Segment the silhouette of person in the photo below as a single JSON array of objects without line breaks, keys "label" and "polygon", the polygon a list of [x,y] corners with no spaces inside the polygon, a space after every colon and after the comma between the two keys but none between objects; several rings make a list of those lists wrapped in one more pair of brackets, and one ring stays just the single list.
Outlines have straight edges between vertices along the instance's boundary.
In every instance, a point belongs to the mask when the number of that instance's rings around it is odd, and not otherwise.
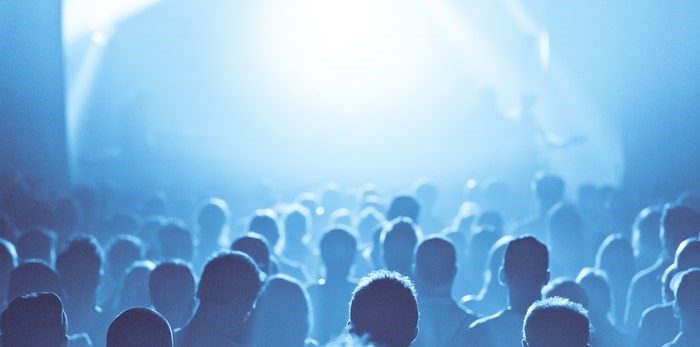
[{"label": "silhouette of person", "polygon": [[522,334],[523,338],[522,343],[522,347],[557,347],[561,346],[576,347],[585,347],[589,346],[590,328],[587,312],[581,305],[559,297],[553,297],[537,301],[528,310],[523,325]]},{"label": "silhouette of person", "polygon": [[230,218],[231,213],[228,204],[223,199],[217,198],[209,198],[202,203],[197,212],[197,231],[198,249],[196,262],[201,265],[196,268],[203,267],[210,255],[222,249],[219,242],[222,236],[227,233],[227,224]]},{"label": "silhouette of person", "polygon": [[415,290],[409,278],[392,271],[380,270],[373,272],[362,278],[353,293],[350,305],[348,328],[351,335],[355,338],[379,347],[407,347],[413,342],[418,333],[418,310]]},{"label": "silhouette of person", "polygon": [[254,260],[260,271],[261,271],[267,275],[272,275],[270,267],[270,251],[267,242],[263,236],[253,232],[250,232],[245,235],[240,237],[233,242],[231,246],[231,250],[243,252],[249,256]]},{"label": "silhouette of person", "polygon": [[181,261],[160,262],[151,272],[148,281],[148,287],[151,301],[155,310],[166,318],[171,327],[175,329],[182,327],[191,317],[195,304],[195,280],[194,275],[189,265]]},{"label": "silhouette of person", "polygon": [[601,270],[590,268],[584,268],[579,274],[576,281],[586,292],[589,299],[587,308],[589,311],[589,316],[590,322],[594,329],[591,339],[594,346],[607,347],[620,347],[631,346],[632,338],[616,328],[610,319],[610,313],[612,306],[612,297],[610,287],[605,273]]},{"label": "silhouette of person", "polygon": [[382,252],[384,263],[389,271],[395,271],[406,276],[410,276],[412,272],[413,253],[419,237],[418,232],[414,223],[410,218],[404,217],[397,217],[385,226],[382,236]]},{"label": "silhouette of person", "polygon": [[181,225],[172,223],[163,226],[158,232],[158,240],[162,257],[165,260],[169,260],[180,259],[186,262],[190,262],[193,260],[194,250],[193,241],[191,233]]},{"label": "silhouette of person", "polygon": [[67,328],[67,319],[60,299],[55,293],[42,293],[23,294],[11,301],[7,308],[0,317],[0,345],[7,347],[28,347],[32,346],[51,347],[64,347],[68,345]]},{"label": "silhouette of person", "polygon": [[106,341],[106,347],[173,347],[173,341],[171,328],[165,318],[158,313],[150,309],[143,307],[134,307],[126,310],[120,313],[111,323],[107,332]]},{"label": "silhouette of person", "polygon": [[554,205],[563,200],[564,194],[564,182],[562,178],[554,175],[542,173],[538,173],[531,185],[532,190],[537,200],[539,209],[537,215],[532,216],[518,223],[513,233],[515,235],[532,235],[539,240],[546,240],[546,222],[549,211]]},{"label": "silhouette of person", "polygon": [[95,238],[87,235],[76,235],[69,241],[66,249],[58,255],[56,262],[56,269],[60,277],[62,285],[66,293],[65,310],[70,321],[69,328],[69,333],[87,333],[96,345],[102,345],[104,338],[104,333],[109,323],[109,318],[97,304],[97,289],[100,283],[102,272],[101,268],[103,257],[102,250]]},{"label": "silhouette of person", "polygon": [[297,263],[306,270],[305,273],[314,273],[317,256],[312,248],[309,244],[310,238],[311,222],[312,220],[309,211],[304,207],[300,205],[293,205],[290,210],[286,215],[284,219],[284,231],[285,239],[282,254],[285,258]]},{"label": "silhouette of person", "polygon": [[20,263],[23,263],[31,259],[37,259],[44,262],[50,266],[54,265],[56,256],[55,251],[56,235],[52,232],[42,228],[33,228],[20,235],[16,244],[16,248]]},{"label": "silhouette of person", "polygon": [[588,295],[585,289],[574,280],[566,277],[560,277],[550,281],[542,290],[544,298],[559,297],[564,298],[576,303],[580,304],[583,308],[588,309],[589,301]]},{"label": "silhouette of person", "polygon": [[478,292],[484,286],[484,274],[489,250],[499,239],[502,235],[489,225],[480,227],[476,227],[469,240],[464,267],[464,275],[460,279],[467,282],[462,284],[464,289],[469,294]]},{"label": "silhouette of person", "polygon": [[415,223],[419,223],[420,206],[418,202],[414,197],[406,195],[401,195],[394,198],[391,202],[389,208],[386,213],[386,220],[391,221],[399,217],[406,217],[411,219]]},{"label": "silhouette of person", "polygon": [[120,234],[114,237],[107,247],[105,270],[106,275],[103,279],[98,294],[101,301],[101,307],[108,308],[112,307],[118,293],[119,287],[126,273],[126,269],[134,262],[143,259],[144,253],[144,249],[143,244],[140,239],[131,235]]},{"label": "silhouette of person", "polygon": [[457,262],[455,248],[450,241],[438,236],[433,236],[421,242],[416,249],[414,260],[414,277],[418,294],[417,299],[420,314],[419,327],[420,332],[412,346],[458,346],[463,339],[468,327],[477,317],[459,306],[451,296],[452,287],[457,271]]},{"label": "silhouette of person", "polygon": [[595,266],[596,268],[604,271],[613,294],[612,309],[615,324],[621,327],[624,327],[624,318],[628,289],[635,272],[631,270],[636,268],[632,245],[622,234],[611,234],[606,237],[600,246],[596,255]]},{"label": "silhouette of person", "polygon": [[558,203],[550,209],[547,222],[548,240],[548,245],[550,253],[551,264],[550,269],[552,276],[557,277],[563,276],[572,277],[577,275],[584,263],[584,256],[583,251],[587,248],[584,247],[583,226],[582,219],[574,207],[568,204]]},{"label": "silhouette of person", "polygon": [[17,254],[14,245],[9,241],[0,238],[0,312],[5,309],[8,290],[8,285],[10,274],[18,264]]},{"label": "silhouette of person", "polygon": [[65,297],[59,276],[55,271],[43,262],[36,260],[31,260],[20,265],[11,272],[8,283],[7,302],[11,302],[14,298],[35,292],[50,292],[55,294],[61,298]]},{"label": "silhouette of person", "polygon": [[293,277],[302,283],[307,283],[307,276],[299,265],[292,261],[281,256],[277,251],[278,243],[280,239],[280,232],[278,227],[276,214],[271,210],[258,210],[249,223],[248,231],[257,233],[261,235],[266,239],[269,249],[271,257],[270,265],[274,273],[282,273]]},{"label": "silhouette of person", "polygon": [[636,265],[636,269],[645,269],[653,265],[658,259],[661,248],[661,242],[659,237],[660,221],[662,213],[661,209],[655,206],[651,206],[641,210],[637,216],[633,224],[632,237],[632,244],[634,251]]},{"label": "silhouette of person", "polygon": [[312,307],[314,321],[311,337],[323,345],[341,335],[347,323],[347,304],[350,300],[357,283],[349,279],[350,271],[357,253],[357,240],[345,227],[339,227],[330,230],[323,235],[320,242],[320,254],[325,270],[325,276],[316,283],[309,285],[307,289]]},{"label": "silhouette of person", "polygon": [[258,346],[281,347],[305,347],[310,326],[310,316],[307,296],[300,284],[292,278],[284,275],[275,275],[268,279],[260,293],[250,317],[250,336],[246,345],[253,347]]},{"label": "silhouette of person", "polygon": [[660,304],[654,305],[645,310],[640,321],[636,342],[636,346],[642,347],[651,346],[660,346],[674,338],[679,330],[680,322],[674,313],[674,309],[675,299],[671,284],[673,277],[678,273],[696,267],[700,267],[700,240],[697,238],[691,238],[683,241],[679,246],[675,254],[674,263],[667,268],[662,277],[662,283],[664,290],[664,302]]},{"label": "silhouette of person", "polygon": [[509,242],[503,258],[503,263],[499,271],[499,278],[502,284],[508,288],[508,307],[497,313],[477,320],[471,324],[465,340],[462,345],[489,346],[514,346],[520,343],[522,335],[523,320],[530,305],[541,298],[541,290],[549,280],[550,275],[548,270],[549,262],[547,247],[532,236],[523,236]]},{"label": "silhouette of person", "polygon": [[151,271],[155,269],[156,265],[149,260],[144,260],[135,262],[127,269],[121,285],[113,308],[113,312],[118,313],[132,307],[150,307],[151,303],[149,289],[149,279]]},{"label": "silhouette of person", "polygon": [[700,345],[700,332],[697,328],[700,324],[700,296],[697,295],[700,291],[700,268],[691,268],[675,275],[671,282],[671,286],[675,294],[675,299],[674,309],[681,322],[679,333],[674,340],[664,345],[664,347],[687,347]]},{"label": "silhouette of person", "polygon": [[438,189],[436,185],[428,180],[424,179],[414,182],[413,189],[415,196],[419,203],[421,212],[421,218],[419,225],[426,233],[430,234],[439,232],[444,226],[439,217],[435,215],[435,207],[438,196]]},{"label": "silhouette of person", "polygon": [[499,272],[508,243],[513,240],[513,236],[507,235],[501,237],[489,250],[487,263],[488,267],[483,275],[484,279],[484,284],[478,295],[466,295],[462,297],[462,305],[478,315],[490,315],[507,306],[507,289],[498,281]]},{"label": "silhouette of person", "polygon": [[245,321],[253,307],[254,302],[262,285],[259,271],[253,260],[245,254],[237,251],[222,251],[206,264],[201,276],[196,295],[199,300],[199,304],[193,316],[186,325],[175,332],[175,347],[234,346],[242,344],[245,334]]},{"label": "silhouette of person", "polygon": [[700,216],[688,207],[669,205],[665,206],[662,214],[660,226],[660,240],[663,248],[656,263],[650,267],[637,273],[633,279],[628,294],[625,322],[628,328],[635,332],[640,318],[645,309],[661,302],[661,277],[664,271],[671,263],[678,247],[683,240],[693,237],[697,237],[700,230]]}]

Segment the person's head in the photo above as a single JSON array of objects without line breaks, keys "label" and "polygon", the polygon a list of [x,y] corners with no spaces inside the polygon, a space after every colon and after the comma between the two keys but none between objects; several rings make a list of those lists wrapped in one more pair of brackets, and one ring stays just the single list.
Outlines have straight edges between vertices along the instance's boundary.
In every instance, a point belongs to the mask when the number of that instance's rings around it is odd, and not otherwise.
[{"label": "person's head", "polygon": [[557,297],[561,297],[582,305],[584,308],[588,309],[590,299],[585,289],[573,279],[561,277],[553,280],[544,287],[542,291],[545,298]]},{"label": "person's head", "polygon": [[423,209],[429,212],[431,211],[435,204],[438,196],[438,190],[437,186],[433,183],[426,179],[422,179],[414,183],[413,188],[414,193],[416,197]]},{"label": "person's head", "polygon": [[177,224],[171,223],[161,227],[158,233],[158,239],[162,256],[166,260],[180,259],[188,262],[192,260],[194,251],[193,246],[193,241],[192,236],[189,231],[182,226]]},{"label": "person's head", "polygon": [[161,347],[173,347],[173,340],[171,328],[165,318],[153,310],[143,307],[134,307],[121,312],[111,323],[107,331],[106,344],[107,347],[125,347],[138,346]]},{"label": "person's head", "polygon": [[246,254],[252,258],[258,267],[260,271],[266,274],[269,274],[270,260],[270,252],[268,244],[264,237],[257,233],[250,232],[245,235],[240,237],[233,242],[230,249],[234,251],[239,251]]},{"label": "person's head", "polygon": [[510,235],[506,235],[498,239],[490,248],[488,252],[487,261],[488,268],[484,275],[484,284],[498,284],[498,279],[499,269],[503,263],[503,259],[508,245],[514,238]]},{"label": "person's head", "polygon": [[176,328],[183,326],[190,317],[194,305],[195,287],[195,279],[192,270],[188,264],[180,261],[171,261],[161,263],[150,273],[148,283],[151,302],[156,310],[165,316],[170,324]]},{"label": "person's head", "polygon": [[532,188],[537,198],[540,205],[540,210],[544,212],[548,211],[552,206],[562,200],[564,195],[564,180],[558,176],[549,174],[539,173],[535,178],[532,185]]},{"label": "person's head", "polygon": [[256,211],[249,224],[248,231],[257,233],[265,237],[270,249],[273,254],[276,247],[280,237],[280,233],[277,222],[277,217],[274,211],[268,209],[266,210],[260,210]]},{"label": "person's head", "polygon": [[675,254],[674,264],[676,265],[679,271],[684,271],[690,268],[695,267],[700,267],[700,239],[697,237],[693,237],[683,241],[678,247]]},{"label": "person's head", "polygon": [[267,346],[272,347],[303,346],[310,329],[310,312],[307,295],[302,286],[293,278],[283,275],[275,275],[268,279],[264,285],[257,299],[250,318],[252,323],[250,342],[250,346]]},{"label": "person's head", "polygon": [[612,234],[607,236],[599,247],[596,255],[595,264],[596,268],[604,270],[613,281],[630,281],[634,274],[635,264],[633,249],[630,243],[625,237],[620,234]]},{"label": "person's head", "polygon": [[326,276],[333,276],[345,279],[349,274],[351,268],[356,256],[357,250],[357,239],[345,227],[335,227],[323,235],[321,239],[319,248],[321,257],[326,269]]},{"label": "person's head", "polygon": [[612,308],[612,293],[605,272],[592,268],[583,268],[576,279],[576,282],[585,290],[588,297],[588,307],[592,318],[596,316],[601,317],[606,317]]},{"label": "person's head", "polygon": [[143,258],[143,244],[139,238],[129,235],[122,234],[116,236],[110,243],[107,249],[107,253],[106,274],[116,281],[124,275],[126,268],[130,266],[133,262],[137,261]]},{"label": "person's head", "polygon": [[400,217],[388,223],[383,233],[382,245],[383,259],[388,270],[397,271],[405,275],[409,275],[410,273],[413,260],[413,252],[418,241],[418,237],[416,227],[411,219],[404,217]]},{"label": "person's head", "polygon": [[349,330],[351,334],[360,338],[365,338],[368,342],[380,347],[405,347],[410,345],[418,334],[418,311],[415,291],[411,282],[408,278],[398,273],[380,270],[372,273],[362,278],[354,291],[350,304]]},{"label": "person's head", "polygon": [[34,292],[50,292],[54,293],[60,297],[64,297],[64,292],[58,274],[51,268],[43,262],[35,260],[31,260],[20,265],[11,272],[8,283],[7,302],[11,302],[14,298]]},{"label": "person's head", "polygon": [[[676,299],[674,305],[675,312],[679,315],[684,323],[692,322],[697,323],[700,319],[700,296],[697,294],[700,293],[700,268],[691,268],[675,275],[672,280],[671,286],[675,294]],[[685,328],[683,332],[688,333]]]},{"label": "person's head", "polygon": [[197,212],[197,224],[202,237],[207,238],[218,238],[219,234],[226,224],[230,215],[230,210],[227,203],[223,200],[219,198],[209,198],[202,203]]},{"label": "person's head", "polygon": [[662,245],[667,257],[671,258],[682,241],[688,238],[697,237],[700,232],[700,216],[688,207],[672,205],[666,205],[662,213],[661,222],[660,235]]},{"label": "person's head", "polygon": [[76,297],[94,296],[100,281],[102,273],[102,265],[103,255],[102,250],[97,241],[94,237],[86,235],[78,235],[70,240],[66,249],[58,255],[56,262],[56,269],[60,277],[69,301],[80,300]]},{"label": "person's head", "polygon": [[566,240],[576,239],[576,238],[580,239],[583,229],[583,221],[580,215],[573,205],[562,203],[557,203],[549,210],[547,225],[549,232],[550,240],[552,245],[565,243]]},{"label": "person's head", "polygon": [[475,222],[475,226],[478,228],[482,228],[489,229],[500,235],[503,233],[503,220],[501,214],[497,211],[491,210],[489,211],[485,211],[478,215]]},{"label": "person's head", "polygon": [[7,347],[67,347],[67,320],[60,298],[53,293],[46,293],[42,292],[22,295],[12,300],[0,318],[0,345]]},{"label": "person's head", "polygon": [[399,217],[403,217],[410,218],[414,223],[418,223],[418,219],[420,210],[419,204],[415,198],[407,195],[396,196],[392,201],[386,214],[386,220],[390,221],[395,219]]},{"label": "person's head", "polygon": [[661,250],[661,244],[659,236],[661,214],[661,209],[655,206],[650,206],[641,210],[633,223],[632,244],[636,258],[647,258],[651,259],[656,258]]},{"label": "person's head", "polygon": [[30,259],[38,259],[50,265],[54,265],[55,255],[55,249],[56,237],[54,233],[48,230],[41,228],[34,228],[25,232],[18,238],[16,247],[20,263],[24,262]]},{"label": "person's head", "polygon": [[221,251],[206,264],[201,276],[196,295],[200,303],[199,309],[210,309],[217,306],[227,308],[230,313],[230,318],[241,322],[250,311],[261,287],[262,283],[258,269],[253,260],[246,254],[236,251]]},{"label": "person's head", "polygon": [[590,334],[590,324],[588,319],[587,312],[581,305],[559,297],[551,297],[536,302],[528,309],[523,326],[523,347],[559,347],[563,346],[576,347],[583,347],[588,346]]},{"label": "person's head", "polygon": [[367,207],[362,210],[358,221],[356,227],[360,238],[359,242],[368,242],[371,240],[372,234],[381,224],[384,220],[382,216],[375,208],[371,207]]},{"label": "person's head", "polygon": [[311,217],[308,210],[304,207],[300,205],[294,205],[284,219],[284,229],[285,237],[288,242],[301,243],[305,240],[311,227]]},{"label": "person's head", "polygon": [[132,307],[146,307],[151,306],[149,287],[149,279],[151,271],[155,268],[155,264],[148,260],[144,260],[135,262],[127,268],[126,273],[122,281],[119,291],[117,299],[115,304],[118,312],[119,311]]},{"label": "person's head", "polygon": [[509,290],[511,294],[511,299],[518,298],[522,298],[522,304],[539,299],[541,296],[540,292],[542,288],[549,280],[550,274],[548,269],[549,265],[549,257],[547,247],[532,236],[524,236],[515,239],[509,242],[503,258],[503,263],[500,270],[500,280]]},{"label": "person's head", "polygon": [[435,236],[426,239],[419,244],[415,251],[414,270],[416,284],[421,295],[435,295],[437,290],[449,296],[453,282],[457,272],[457,258],[455,248],[451,242],[443,237]]}]

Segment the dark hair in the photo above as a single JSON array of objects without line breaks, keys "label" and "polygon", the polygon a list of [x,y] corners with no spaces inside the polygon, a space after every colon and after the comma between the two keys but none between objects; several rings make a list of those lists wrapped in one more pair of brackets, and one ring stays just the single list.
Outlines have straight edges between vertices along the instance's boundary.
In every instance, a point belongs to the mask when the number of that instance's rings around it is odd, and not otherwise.
[{"label": "dark hair", "polygon": [[11,272],[8,284],[7,301],[11,302],[14,298],[34,292],[51,292],[60,297],[64,296],[63,289],[58,275],[54,270],[44,263],[40,261],[29,261],[20,265]]},{"label": "dark hair", "polygon": [[64,287],[67,291],[73,295],[79,295],[77,292],[84,290],[95,290],[99,283],[102,269],[103,255],[102,249],[96,239],[92,236],[83,234],[75,236],[68,242],[68,246],[63,252],[59,254],[56,260],[56,269],[60,276]]},{"label": "dark hair", "polygon": [[540,281],[542,276],[547,273],[549,264],[549,257],[547,247],[535,238],[531,236],[524,236],[515,239],[509,242],[503,259],[503,268],[505,273],[509,279],[515,279],[525,281]]},{"label": "dark hair", "polygon": [[379,270],[371,273],[361,279],[353,294],[350,304],[350,330],[353,335],[367,338],[369,342],[388,347],[407,346],[414,340],[417,333],[418,313],[415,290],[409,278],[394,272]]},{"label": "dark hair", "polygon": [[453,279],[456,272],[457,257],[454,245],[448,240],[440,236],[432,236],[421,242],[416,249],[415,256],[415,271],[416,279],[426,286],[445,283]]},{"label": "dark hair", "polygon": [[398,196],[393,199],[390,205],[386,215],[386,220],[392,220],[399,217],[406,217],[411,219],[414,223],[418,223],[418,219],[420,210],[419,203],[414,197],[406,195],[401,195],[403,196]]},{"label": "dark hair", "polygon": [[245,235],[240,237],[233,242],[231,246],[231,250],[243,252],[249,256],[254,260],[261,271],[269,275],[270,259],[270,252],[268,243],[264,237],[254,232],[250,232]]},{"label": "dark hair", "polygon": [[257,233],[265,237],[270,249],[271,253],[274,253],[274,250],[280,237],[279,229],[276,218],[276,214],[271,210],[257,210],[250,222],[248,231]]},{"label": "dark hair", "polygon": [[112,321],[107,332],[106,347],[125,347],[138,346],[161,347],[173,347],[173,341],[171,328],[166,319],[156,312],[150,309],[143,307],[137,307],[128,309],[121,313]]},{"label": "dark hair", "polygon": [[181,261],[170,261],[158,264],[150,273],[148,284],[151,301],[156,309],[161,310],[161,308],[171,306],[184,299],[194,297],[195,287],[195,280],[194,275],[189,265]]},{"label": "dark hair", "polygon": [[252,306],[253,302],[259,291],[262,284],[257,266],[249,256],[241,252],[233,251],[222,251],[207,263],[202,273],[197,292],[197,296],[202,304],[228,304],[240,300]]},{"label": "dark hair", "polygon": [[191,261],[193,256],[193,241],[191,233],[183,227],[174,223],[170,223],[160,228],[158,232],[158,238],[162,255],[164,259],[181,259],[187,261]]},{"label": "dark hair", "polygon": [[330,230],[323,235],[320,242],[320,254],[323,261],[327,268],[336,269],[340,269],[349,270],[355,258],[357,251],[357,239],[345,227],[337,227]]},{"label": "dark hair", "polygon": [[582,347],[588,345],[590,334],[590,326],[586,311],[581,305],[559,297],[553,297],[538,301],[531,305],[526,314],[523,326],[523,338],[530,347],[568,346],[575,347]]},{"label": "dark hair", "polygon": [[1,344],[6,347],[24,346],[41,346],[52,347],[65,346],[67,342],[67,322],[62,303],[59,297],[53,293],[47,293],[41,292],[22,295],[12,300],[0,318]]}]

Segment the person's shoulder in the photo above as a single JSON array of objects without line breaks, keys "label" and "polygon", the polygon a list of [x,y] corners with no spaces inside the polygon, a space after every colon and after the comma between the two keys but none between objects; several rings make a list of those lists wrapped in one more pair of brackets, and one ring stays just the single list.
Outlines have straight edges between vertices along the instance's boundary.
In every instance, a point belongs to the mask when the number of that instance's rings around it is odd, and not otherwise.
[{"label": "person's shoulder", "polygon": [[673,305],[670,303],[664,303],[662,304],[657,304],[652,306],[645,309],[642,315],[642,320],[643,322],[650,319],[657,319],[661,317],[668,317],[669,315],[673,316]]},{"label": "person's shoulder", "polygon": [[688,345],[684,343],[683,342],[683,335],[681,334],[679,334],[671,341],[663,345],[663,347],[682,347]]},{"label": "person's shoulder", "polygon": [[475,330],[482,329],[492,324],[493,324],[501,318],[506,313],[505,309],[494,314],[477,319],[469,325],[470,329],[471,330]]}]

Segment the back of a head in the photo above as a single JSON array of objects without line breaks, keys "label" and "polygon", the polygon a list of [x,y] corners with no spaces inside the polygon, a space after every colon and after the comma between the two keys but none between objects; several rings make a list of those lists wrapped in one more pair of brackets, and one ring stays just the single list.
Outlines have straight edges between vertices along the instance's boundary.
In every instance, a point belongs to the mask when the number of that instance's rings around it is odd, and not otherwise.
[{"label": "back of a head", "polygon": [[80,293],[87,293],[94,292],[99,284],[100,280],[103,255],[102,250],[97,241],[94,237],[86,235],[78,235],[70,240],[66,249],[58,255],[56,262],[56,269],[60,276],[64,287],[69,295],[80,295]]},{"label": "back of a head", "polygon": [[[230,212],[228,205],[224,200],[217,198],[209,198],[200,207],[197,214],[197,222],[200,232],[210,233],[211,232],[220,232],[226,223]],[[209,236],[214,238],[214,235]],[[218,234],[216,234],[217,238]]]},{"label": "back of a head", "polygon": [[63,347],[67,345],[67,326],[65,313],[60,298],[52,293],[33,293],[17,297],[10,303],[0,318],[1,345],[5,347]]},{"label": "back of a head", "polygon": [[432,287],[448,283],[453,280],[457,270],[456,266],[457,260],[455,248],[451,242],[443,237],[433,236],[421,242],[416,249],[414,266],[416,279],[419,289]]},{"label": "back of a head", "polygon": [[677,248],[683,240],[693,237],[697,237],[700,232],[700,216],[691,209],[685,206],[667,205],[664,209],[661,219],[661,229],[660,233],[662,242],[665,247],[666,251],[669,256],[673,256]]},{"label": "back of a head", "polygon": [[154,307],[161,312],[173,312],[175,307],[179,307],[183,305],[188,305],[193,301],[195,290],[195,280],[194,275],[191,269],[186,263],[175,261],[161,263],[150,273],[148,284],[151,301]]},{"label": "back of a head", "polygon": [[675,254],[675,259],[674,263],[677,267],[679,271],[684,271],[693,267],[700,267],[700,241],[697,237],[693,237],[685,240],[680,244]]},{"label": "back of a head", "polygon": [[433,207],[437,199],[438,193],[438,189],[436,185],[428,180],[422,179],[415,183],[413,190],[417,198],[420,202],[421,206],[428,208]]},{"label": "back of a head", "polygon": [[142,306],[128,309],[117,316],[112,322],[107,332],[107,336],[106,347],[173,347],[173,341],[171,328],[167,321],[158,313]]},{"label": "back of a head", "polygon": [[549,257],[547,247],[532,236],[524,236],[515,239],[509,242],[503,258],[503,270],[508,279],[509,283],[515,281],[519,283],[529,283],[543,285],[546,280],[548,275]]},{"label": "back of a head", "polygon": [[609,276],[615,277],[622,275],[627,274],[630,279],[633,275],[633,271],[635,268],[635,262],[632,245],[625,237],[620,234],[612,234],[607,236],[597,251],[595,264],[596,268],[602,269],[607,272]]},{"label": "back of a head", "polygon": [[24,233],[18,238],[16,246],[20,262],[30,259],[38,259],[44,261],[49,264],[53,263],[55,256],[55,242],[56,237],[53,232],[40,228],[32,229]]},{"label": "back of a head", "polygon": [[8,284],[7,302],[11,302],[14,298],[34,292],[50,292],[54,293],[60,297],[64,295],[60,280],[58,274],[45,263],[38,261],[29,261],[17,267],[11,272]]},{"label": "back of a head", "polygon": [[528,310],[525,319],[523,327],[523,337],[524,341],[528,347],[559,347],[563,346],[576,347],[583,347],[588,346],[590,334],[590,326],[586,311],[580,304],[574,303],[566,299],[557,297],[553,297],[535,302]]},{"label": "back of a head", "polygon": [[545,298],[558,297],[564,298],[581,305],[588,310],[589,300],[589,296],[585,289],[578,283],[572,279],[560,277],[547,284],[543,289],[543,294]]},{"label": "back of a head", "polygon": [[348,273],[355,259],[357,252],[357,239],[345,227],[337,227],[330,230],[324,234],[320,242],[320,254],[328,272],[335,271]]},{"label": "back of a head", "polygon": [[393,220],[399,217],[406,217],[411,219],[414,223],[418,223],[418,220],[420,209],[419,205],[416,199],[410,196],[406,195],[401,195],[403,196],[398,196],[393,199],[387,212],[386,217],[387,220]]},{"label": "back of a head", "polygon": [[251,314],[252,328],[250,346],[257,346],[282,347],[289,346],[303,346],[309,332],[310,324],[309,305],[306,293],[300,284],[292,278],[284,275],[276,275],[268,279],[257,298],[255,306]]},{"label": "back of a head", "polygon": [[383,271],[372,272],[372,273],[361,279],[353,294],[350,304],[350,332],[356,336],[366,338],[368,342],[372,343],[378,346],[391,347],[402,347],[409,346],[417,335],[418,311],[415,292],[409,279],[395,272]]},{"label": "back of a head", "polygon": [[207,263],[202,273],[197,292],[197,296],[200,301],[200,306],[213,305],[221,305],[240,304],[245,312],[237,312],[243,315],[249,311],[262,285],[258,269],[253,260],[247,255],[241,252],[235,251],[222,251]]},{"label": "back of a head", "polygon": [[589,309],[593,315],[595,311],[602,316],[607,315],[612,305],[612,293],[605,272],[597,269],[589,268],[583,268],[575,280],[581,287],[585,289],[589,299],[588,309]]},{"label": "back of a head", "polygon": [[562,203],[558,203],[551,208],[548,215],[548,228],[552,239],[555,240],[562,238],[569,239],[573,237],[580,236],[583,226],[583,222],[580,215],[573,205]]},{"label": "back of a head", "polygon": [[490,211],[484,211],[477,217],[476,224],[479,227],[486,228],[490,229],[499,234],[502,234],[503,230],[503,220],[501,215],[498,211],[492,210]]},{"label": "back of a head", "polygon": [[135,262],[127,269],[119,290],[117,301],[115,304],[118,311],[132,307],[143,306],[151,306],[149,287],[149,279],[151,271],[155,268],[155,264],[148,260],[144,260]]},{"label": "back of a head", "polygon": [[533,183],[534,191],[542,207],[548,209],[553,205],[562,200],[564,195],[564,180],[558,176],[547,174],[538,174]]},{"label": "back of a head", "polygon": [[122,234],[116,236],[110,243],[107,249],[107,275],[117,278],[122,275],[128,266],[134,262],[143,258],[143,244],[139,238],[129,235]]},{"label": "back of a head", "polygon": [[680,272],[674,276],[671,282],[671,286],[674,291],[676,300],[675,304],[679,311],[683,319],[694,319],[693,321],[700,319],[700,296],[697,294],[700,293],[700,268],[692,268],[687,270]]},{"label": "back of a head", "polygon": [[633,237],[632,241],[636,256],[638,256],[642,253],[646,252],[653,253],[653,256],[656,257],[660,248],[660,239],[659,237],[660,221],[662,213],[658,207],[650,206],[641,210],[637,216],[633,224]]},{"label": "back of a head", "polygon": [[270,252],[268,244],[265,238],[259,234],[252,232],[250,232],[245,235],[240,237],[233,242],[230,249],[234,251],[239,251],[248,255],[253,259],[260,270],[266,274],[269,274],[270,256]]},{"label": "back of a head", "polygon": [[400,270],[401,273],[405,271],[404,275],[408,275],[413,259],[413,252],[418,241],[418,237],[416,227],[412,220],[405,217],[401,217],[394,220],[388,225],[383,234],[382,247],[385,264],[389,270]]},{"label": "back of a head", "polygon": [[293,239],[301,242],[310,229],[311,218],[309,212],[305,207],[299,205],[293,207],[291,211],[286,216],[284,220],[284,231],[286,239]]},{"label": "back of a head", "polygon": [[276,214],[271,210],[257,210],[249,224],[248,231],[257,233],[265,237],[272,253],[274,250],[280,237],[280,232],[278,227]]},{"label": "back of a head", "polygon": [[192,236],[189,231],[180,225],[171,223],[164,226],[158,231],[158,238],[162,255],[164,259],[170,260],[175,259],[181,259],[190,262],[193,256],[193,241]]}]

